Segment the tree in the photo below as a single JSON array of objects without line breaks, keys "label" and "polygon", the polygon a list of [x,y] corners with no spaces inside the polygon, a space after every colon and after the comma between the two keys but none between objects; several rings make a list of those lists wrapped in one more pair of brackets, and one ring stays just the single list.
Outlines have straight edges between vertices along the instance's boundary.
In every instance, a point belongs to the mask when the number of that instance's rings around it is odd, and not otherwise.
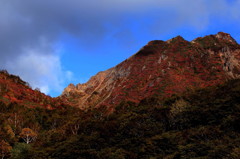
[{"label": "tree", "polygon": [[33,129],[27,128],[22,129],[22,132],[20,133],[20,137],[28,144],[36,140],[37,137],[37,133],[32,130]]},{"label": "tree", "polygon": [[[12,129],[10,125],[4,125],[2,130],[3,132],[5,137],[3,138],[6,140],[8,140],[8,142],[14,141],[15,137],[15,134]],[[1,128],[0,130],[1,132]]]},{"label": "tree", "polygon": [[3,140],[1,140],[0,143],[0,155],[1,159],[4,159],[5,157],[10,155],[10,152],[12,148],[8,143]]}]

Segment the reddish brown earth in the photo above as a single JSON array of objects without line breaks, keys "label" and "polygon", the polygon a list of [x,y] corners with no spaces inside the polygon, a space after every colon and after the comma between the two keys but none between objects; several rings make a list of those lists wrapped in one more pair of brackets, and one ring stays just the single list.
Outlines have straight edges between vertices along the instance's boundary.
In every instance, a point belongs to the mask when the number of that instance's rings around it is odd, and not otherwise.
[{"label": "reddish brown earth", "polygon": [[167,41],[155,40],[150,42],[131,57],[114,67],[99,73],[91,78],[87,83],[74,85],[70,84],[62,93],[61,98],[66,102],[82,109],[86,109],[94,107],[106,106],[112,111],[116,105],[123,101],[130,101],[138,103],[138,102],[147,97],[157,94],[162,97],[168,97],[174,94],[180,94],[189,89],[202,88],[222,83],[229,79],[238,78],[240,77],[240,45],[228,34],[221,32],[217,34],[198,38],[190,42],[185,40],[179,36]]},{"label": "reddish brown earth", "polygon": [[10,74],[6,71],[0,71],[0,101],[5,103],[6,104],[15,103],[31,108],[35,108],[37,107],[49,109],[61,108],[65,104],[58,98],[52,98],[42,93],[38,90],[33,90],[29,85],[29,84],[21,80],[20,77],[13,75]]}]

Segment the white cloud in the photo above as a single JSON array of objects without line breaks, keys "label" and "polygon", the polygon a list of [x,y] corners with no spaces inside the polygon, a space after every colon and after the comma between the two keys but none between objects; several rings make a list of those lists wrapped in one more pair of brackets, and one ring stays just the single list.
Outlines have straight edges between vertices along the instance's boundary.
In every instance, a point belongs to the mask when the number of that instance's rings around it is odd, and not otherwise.
[{"label": "white cloud", "polygon": [[60,92],[63,90],[63,85],[65,81],[70,81],[73,76],[72,72],[68,71],[64,71],[61,65],[61,63],[59,55],[55,54],[42,54],[42,53],[35,50],[29,50],[26,54],[22,54],[22,55],[13,60],[8,62],[6,66],[7,70],[11,73],[21,76],[22,79],[28,81],[33,88],[39,87],[42,92],[43,92],[47,94],[51,91]]}]

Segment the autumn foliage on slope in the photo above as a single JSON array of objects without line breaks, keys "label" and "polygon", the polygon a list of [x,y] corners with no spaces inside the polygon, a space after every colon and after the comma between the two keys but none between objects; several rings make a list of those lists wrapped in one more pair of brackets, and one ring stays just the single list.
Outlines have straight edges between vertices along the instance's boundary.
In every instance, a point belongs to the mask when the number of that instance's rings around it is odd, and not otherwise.
[{"label": "autumn foliage on slope", "polygon": [[5,104],[16,103],[20,105],[23,105],[27,107],[32,108],[40,107],[50,109],[56,108],[60,108],[63,104],[60,100],[56,98],[52,98],[42,93],[37,89],[33,90],[29,85],[28,83],[20,79],[20,77],[13,75],[9,74],[7,71],[3,70],[1,71],[0,72],[0,101],[4,102]]},{"label": "autumn foliage on slope", "polygon": [[[57,109],[51,110],[39,108],[32,109],[14,104],[15,105],[6,105],[0,102],[0,107],[2,114],[0,114],[0,149],[7,158],[26,159],[32,158],[37,159],[44,159],[48,158],[55,159],[103,159],[107,158],[116,159],[122,158],[135,159],[163,158],[170,159],[189,159],[196,158],[213,159],[217,158],[226,159],[238,159],[240,154],[240,104],[239,100],[240,96],[240,80],[231,80],[221,85],[200,89],[190,90],[181,96],[175,95],[170,98],[162,99],[155,95],[143,100],[136,107],[135,103],[129,101],[116,105],[116,111],[111,114],[104,115],[104,109],[98,109],[86,111],[71,107],[64,109]],[[17,115],[17,126],[16,128],[13,121],[15,112]],[[27,142],[26,134],[35,140],[29,138],[32,142]]]},{"label": "autumn foliage on slope", "polygon": [[94,76],[85,84],[79,84],[75,86],[71,84],[65,89],[62,95],[62,99],[80,108],[85,109],[102,106],[106,106],[110,112],[114,110],[114,106],[124,101],[131,101],[137,103],[143,99],[155,94],[161,94],[162,98],[170,97],[174,94],[180,94],[185,91],[197,88],[203,88],[222,83],[230,79],[240,78],[240,45],[228,34],[221,32],[217,34],[195,39],[190,42],[183,39],[182,37],[178,36],[167,41],[156,40],[150,42],[134,55],[111,69],[101,72]]}]

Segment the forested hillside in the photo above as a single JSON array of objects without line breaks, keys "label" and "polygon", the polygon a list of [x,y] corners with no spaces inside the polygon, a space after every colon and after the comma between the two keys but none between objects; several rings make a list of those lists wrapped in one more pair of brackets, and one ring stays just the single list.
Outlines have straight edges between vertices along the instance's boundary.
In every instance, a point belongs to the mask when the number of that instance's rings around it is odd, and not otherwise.
[{"label": "forested hillside", "polygon": [[61,99],[57,98],[52,98],[48,96],[43,93],[41,93],[39,88],[37,88],[33,90],[29,84],[21,79],[19,76],[13,75],[8,73],[7,70],[0,70],[0,101],[8,105],[8,104],[15,103],[19,105],[23,105],[29,108],[34,108],[39,107],[49,109],[61,108],[64,104],[64,103]]},{"label": "forested hillside", "polygon": [[[203,89],[190,90],[181,95],[175,95],[164,100],[159,100],[158,94],[143,100],[137,105],[127,101],[116,106],[116,111],[111,114],[106,114],[103,108],[96,109],[85,111],[70,107],[62,107],[62,109],[56,109],[50,110],[39,107],[34,109],[25,107],[15,103],[5,103],[1,102],[0,107],[0,151],[1,157],[6,158],[22,159],[26,158],[43,159],[49,158],[64,159],[93,158],[91,159],[104,158],[120,159],[127,158],[166,158],[170,159],[185,158],[231,158],[235,159],[239,158],[240,152],[240,91],[240,80],[233,80],[224,84]],[[27,145],[27,134],[29,137],[29,142]]]}]

